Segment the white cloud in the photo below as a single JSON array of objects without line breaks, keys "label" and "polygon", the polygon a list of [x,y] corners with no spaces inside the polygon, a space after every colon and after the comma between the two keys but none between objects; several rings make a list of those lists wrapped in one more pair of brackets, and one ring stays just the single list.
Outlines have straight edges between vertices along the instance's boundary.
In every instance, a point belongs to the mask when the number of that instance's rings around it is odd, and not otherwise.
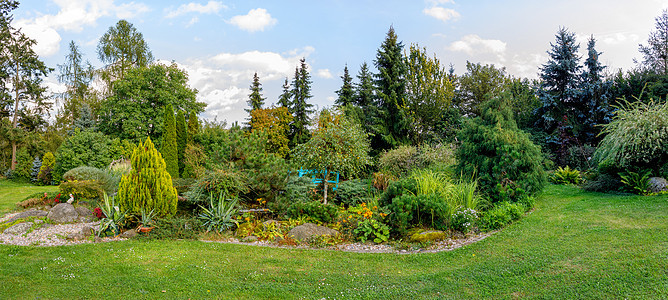
[{"label": "white cloud", "polygon": [[221,2],[217,1],[210,1],[205,5],[197,3],[192,3],[184,4],[180,6],[176,9],[167,11],[166,18],[174,18],[181,15],[189,13],[212,14],[218,13],[222,9],[227,9],[228,7]]},{"label": "white cloud", "polygon": [[464,36],[461,40],[451,43],[448,49],[452,51],[459,52],[464,52],[470,55],[474,55],[482,53],[488,53],[501,54],[506,51],[506,43],[500,40],[488,39],[483,39],[477,35],[473,34]]},{"label": "white cloud", "polygon": [[35,48],[36,53],[41,56],[48,56],[53,55],[58,52],[62,39],[58,31],[62,30],[76,32],[80,32],[86,27],[95,26],[98,19],[105,16],[115,16],[119,18],[129,18],[146,12],[151,9],[143,4],[132,2],[119,5],[115,5],[113,0],[53,0],[61,8],[56,15],[40,15],[31,19],[16,19],[15,26],[22,29],[25,34],[37,41]]},{"label": "white cloud", "polygon": [[338,97],[332,96],[328,96],[326,99],[330,102],[335,102],[337,98]]},{"label": "white cloud", "polygon": [[231,18],[228,22],[244,30],[251,32],[260,31],[264,31],[265,29],[274,25],[278,22],[276,19],[271,17],[267,10],[262,8],[258,8],[254,9],[251,9],[248,14],[244,15],[238,15]]},{"label": "white cloud", "polygon": [[446,22],[450,20],[456,20],[461,16],[458,12],[453,9],[446,8],[435,6],[436,7],[425,8],[423,11],[424,14],[435,18],[442,21]]},{"label": "white cloud", "polygon": [[239,53],[220,53],[206,58],[194,59],[182,63],[178,63],[179,67],[186,70],[189,76],[189,85],[199,91],[198,100],[208,104],[203,117],[211,119],[216,116],[227,120],[229,124],[235,121],[243,121],[247,116],[243,109],[249,93],[249,87],[255,72],[259,74],[261,83],[266,86],[268,84],[276,86],[282,85],[284,78],[293,76],[294,69],[299,63],[299,59],[307,56],[314,51],[313,47],[305,47],[300,49],[295,49],[282,54],[271,52],[265,52],[256,50]]},{"label": "white cloud", "polygon": [[425,2],[432,5],[433,6],[443,4],[454,4],[454,1],[452,0],[426,0]]},{"label": "white cloud", "polygon": [[320,69],[318,70],[317,71],[317,76],[321,78],[329,79],[333,78],[333,76],[330,71],[329,69]]}]

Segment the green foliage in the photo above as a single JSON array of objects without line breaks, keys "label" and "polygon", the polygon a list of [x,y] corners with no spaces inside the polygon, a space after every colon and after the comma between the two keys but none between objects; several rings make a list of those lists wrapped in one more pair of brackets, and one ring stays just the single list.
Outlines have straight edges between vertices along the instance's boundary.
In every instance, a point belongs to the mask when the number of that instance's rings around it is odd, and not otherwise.
[{"label": "green foliage", "polygon": [[67,196],[62,198],[67,199],[71,193],[77,201],[84,199],[91,200],[97,200],[102,198],[105,193],[100,181],[95,180],[74,180],[70,181],[68,180],[62,182],[59,186],[60,194]]},{"label": "green foliage", "polygon": [[350,76],[348,68],[346,63],[344,70],[344,74],[340,77],[343,81],[342,85],[340,89],[336,91],[338,97],[335,101],[336,105],[341,106],[351,105],[354,101],[355,92],[353,86],[352,77]]},{"label": "green foliage", "polygon": [[359,204],[364,203],[369,201],[372,195],[372,191],[370,189],[370,184],[367,180],[357,179],[353,179],[340,182],[336,192],[336,203],[341,205],[350,206],[354,206]]},{"label": "green foliage", "polygon": [[551,181],[556,184],[580,184],[582,181],[582,176],[580,172],[576,169],[572,169],[568,166],[564,167],[566,168],[558,167],[552,174],[550,178]]},{"label": "green foliage", "polygon": [[262,109],[264,102],[266,98],[262,96],[262,92],[263,88],[261,86],[257,72],[254,73],[254,74],[252,83],[250,87],[251,92],[249,95],[249,100],[247,100],[248,106],[249,104],[250,109],[244,109],[250,114],[254,110],[258,109]]},{"label": "green foliage", "polygon": [[[307,143],[301,144],[294,148],[292,153],[293,161],[301,168],[313,170],[326,171],[323,178],[325,182],[329,179],[330,172],[340,172],[341,175],[348,178],[353,178],[368,165],[372,162],[368,153],[370,149],[366,135],[359,124],[352,123],[346,118],[340,114],[334,117],[339,120],[318,129],[314,135]],[[324,188],[324,203],[327,203],[327,188]]]},{"label": "green foliage", "polygon": [[197,217],[186,215],[178,215],[168,218],[155,218],[155,228],[145,238],[161,240],[194,240],[198,238],[198,228],[201,228],[201,223]]},{"label": "green foliage", "polygon": [[236,207],[238,201],[236,198],[232,199],[225,199],[227,195],[220,193],[217,200],[215,203],[212,196],[211,198],[210,204],[209,208],[200,206],[201,212],[198,217],[206,229],[207,232],[212,231],[222,232],[233,229],[238,223],[236,219],[234,218],[238,211],[235,207]]},{"label": "green foliage", "polygon": [[441,165],[439,166],[455,164],[453,148],[448,145],[435,145],[433,146],[425,145],[418,147],[408,146],[401,146],[395,149],[384,152],[379,158],[378,164],[379,168],[382,172],[391,174],[395,176],[399,176],[407,174],[416,169],[426,168],[432,166]]},{"label": "green foliage", "polygon": [[500,97],[488,101],[483,107],[481,116],[467,122],[459,135],[462,144],[457,151],[458,171],[466,178],[477,178],[480,185],[481,192],[487,195],[494,201],[500,201],[502,192],[507,188],[520,189],[531,195],[538,193],[545,186],[546,178],[542,165],[543,157],[539,148],[532,143],[527,134],[518,129],[514,120],[506,98]]},{"label": "green foliage", "polygon": [[155,210],[157,217],[173,216],[176,212],[177,204],[177,194],[176,190],[172,185],[171,176],[167,173],[165,162],[160,154],[155,148],[149,137],[142,145],[141,140],[131,158],[132,170],[121,179],[117,196],[120,207],[132,214],[139,214],[142,210]]},{"label": "green foliage", "polygon": [[64,174],[62,178],[67,182],[78,181],[93,181],[104,191],[109,195],[115,195],[117,191],[121,176],[128,172],[128,170],[123,172],[116,170],[116,171],[86,166],[81,166],[70,170]]},{"label": "green foliage", "polygon": [[251,120],[250,124],[252,132],[264,131],[268,138],[267,151],[275,154],[281,157],[286,157],[289,151],[289,142],[290,124],[293,118],[286,107],[273,107],[272,108],[262,109],[254,109],[250,112],[251,116]]},{"label": "green foliage", "polygon": [[646,169],[657,171],[659,167],[668,162],[668,113],[668,102],[656,102],[650,100],[647,104],[640,101],[630,103],[623,101],[617,109],[611,122],[603,126],[601,133],[605,135],[594,155],[595,160],[602,163],[606,161],[620,168],[631,168]]},{"label": "green foliage", "polygon": [[176,121],[176,138],[178,155],[177,160],[178,160],[179,174],[181,176],[183,176],[185,165],[185,151],[188,139],[188,133],[187,126],[185,118],[184,110],[178,110],[175,121]]},{"label": "green foliage", "polygon": [[329,223],[336,219],[338,214],[338,210],[336,206],[329,204],[324,204],[318,201],[311,201],[307,202],[294,202],[287,210],[287,217],[295,219],[305,217],[314,222],[321,223]]},{"label": "green foliage", "polygon": [[592,175],[592,177],[586,180],[582,186],[583,189],[587,191],[598,192],[614,192],[618,191],[621,184],[620,179],[616,176],[610,174],[597,172],[597,173]]},{"label": "green foliage", "polygon": [[111,137],[116,137],[129,140],[136,143],[148,136],[155,141],[159,141],[163,134],[164,113],[161,108],[171,104],[175,110],[183,110],[189,113],[198,113],[203,111],[205,104],[196,101],[196,90],[188,87],[188,77],[185,71],[178,68],[176,64],[168,66],[161,64],[154,64],[147,67],[138,67],[129,69],[123,79],[116,80],[111,87],[111,94],[102,104],[99,111],[100,117],[99,130]]},{"label": "green foliage", "polygon": [[395,181],[391,181],[386,190],[384,191],[379,200],[379,205],[383,207],[387,206],[391,204],[394,198],[405,194],[409,194],[413,195],[417,193],[417,184],[416,180],[412,177],[406,177]]},{"label": "green foliage", "polygon": [[504,67],[498,68],[491,64],[485,65],[478,63],[472,63],[467,61],[467,72],[458,78],[459,88],[457,96],[457,106],[462,110],[462,114],[471,117],[479,116],[482,112],[483,104],[491,98],[499,97],[506,88],[510,80],[507,75]]},{"label": "green foliage", "polygon": [[305,57],[300,60],[300,65],[295,69],[295,73],[292,85],[291,95],[293,99],[288,107],[289,111],[294,116],[294,121],[291,125],[290,143],[290,147],[306,142],[310,138],[310,134],[307,128],[310,122],[309,118],[309,114],[313,112],[313,104],[307,102],[308,100],[313,97],[311,93],[311,77],[308,70],[308,66],[305,61]]},{"label": "green foliage", "polygon": [[81,166],[89,166],[99,168],[106,168],[114,159],[118,159],[122,154],[123,150],[122,143],[117,139],[111,139],[102,133],[88,130],[85,131],[75,130],[74,134],[66,139],[57,150],[55,154],[57,158],[54,170],[53,177],[55,181],[60,181],[64,173],[74,168]]},{"label": "green foliage", "polygon": [[42,160],[42,164],[39,170],[38,178],[41,183],[51,185],[53,180],[52,173],[56,162],[55,157],[52,152],[48,152],[44,154]]},{"label": "green foliage", "polygon": [[446,230],[450,219],[448,212],[448,207],[446,202],[441,196],[436,194],[420,195],[411,195],[405,194],[392,199],[392,203],[387,207],[390,212],[388,216],[388,222],[392,227],[393,231],[400,235],[404,235],[410,227],[417,226],[426,226],[441,230]]},{"label": "green foliage", "polygon": [[188,121],[187,125],[188,135],[187,133],[188,138],[187,142],[192,144],[195,135],[199,133],[201,125],[199,122],[197,115],[194,111],[191,111],[188,117]]},{"label": "green foliage", "polygon": [[30,171],[30,178],[31,182],[35,183],[38,182],[38,177],[40,169],[42,165],[42,162],[38,155],[36,156],[33,161],[31,170]]},{"label": "green foliage", "polygon": [[142,34],[132,24],[125,20],[119,20],[115,26],[109,27],[108,31],[103,34],[99,41],[97,48],[97,53],[99,58],[103,63],[107,64],[107,68],[103,71],[102,78],[110,85],[115,80],[124,78],[129,70],[136,66],[145,67],[153,61],[153,56]]},{"label": "green foliage", "polygon": [[483,213],[480,219],[479,227],[484,230],[494,230],[499,229],[512,222],[520,219],[524,213],[526,208],[523,204],[517,203],[501,202],[496,204],[493,208]]},{"label": "green foliage", "polygon": [[390,235],[390,231],[389,227],[385,224],[374,219],[366,219],[360,222],[359,222],[357,227],[354,232],[359,240],[364,244],[367,240],[371,240],[375,243],[380,243],[387,242]]},{"label": "green foliage", "polygon": [[639,63],[642,69],[650,70],[654,73],[664,75],[668,74],[668,49],[666,46],[668,43],[668,36],[666,32],[668,29],[668,10],[664,9],[661,15],[655,18],[655,31],[650,32],[647,45],[640,45],[639,50],[643,57],[643,61]]},{"label": "green foliage", "polygon": [[167,171],[171,176],[173,178],[179,178],[179,159],[177,139],[176,124],[174,116],[174,112],[171,104],[164,107],[164,118],[163,116],[164,123],[163,127],[164,129],[162,137],[162,145],[160,152],[166,164]]},{"label": "green foliage", "polygon": [[206,172],[204,175],[198,178],[185,195],[187,201],[198,204],[208,203],[216,199],[211,199],[212,196],[217,197],[221,194],[236,198],[249,192],[248,179],[244,173],[234,169],[218,169]]},{"label": "green foliage", "polygon": [[117,206],[113,197],[111,199],[104,193],[103,198],[104,201],[103,204],[99,206],[105,216],[100,221],[100,227],[97,233],[98,236],[103,236],[110,235],[115,236],[120,234],[120,230],[124,223],[127,215],[127,211],[121,212],[119,206]]},{"label": "green foliage", "polygon": [[473,228],[477,222],[478,218],[478,213],[475,209],[466,208],[468,209],[458,210],[452,215],[451,224],[452,229],[465,233],[469,232]]},{"label": "green foliage", "polygon": [[30,181],[30,175],[33,159],[28,152],[26,148],[22,148],[17,151],[16,158],[16,167],[12,173],[11,179],[15,181],[19,181],[26,182]]},{"label": "green foliage", "polygon": [[626,186],[628,190],[641,195],[650,195],[649,186],[649,179],[651,174],[651,170],[647,170],[645,171],[637,172],[629,171],[625,173],[619,173],[620,178],[622,183]]}]

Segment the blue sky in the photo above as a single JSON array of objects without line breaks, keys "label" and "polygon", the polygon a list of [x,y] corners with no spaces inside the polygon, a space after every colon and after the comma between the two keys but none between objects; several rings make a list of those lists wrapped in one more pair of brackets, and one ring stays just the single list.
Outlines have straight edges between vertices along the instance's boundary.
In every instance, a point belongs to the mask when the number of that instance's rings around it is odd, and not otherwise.
[{"label": "blue sky", "polygon": [[[190,75],[190,86],[199,90],[198,98],[209,105],[202,118],[242,122],[247,116],[244,110],[253,73],[258,71],[268,105],[277,101],[285,77],[291,77],[300,58],[305,56],[313,78],[313,102],[319,108],[332,106],[345,64],[355,75],[364,61],[372,66],[376,52],[390,26],[394,26],[400,40],[406,45],[417,44],[436,56],[446,66],[452,63],[458,75],[465,71],[466,61],[488,63],[505,67],[509,74],[520,77],[536,78],[539,66],[547,60],[547,52],[559,27],[563,26],[576,33],[581,44],[580,53],[585,54],[586,40],[592,34],[597,40],[597,50],[603,52],[601,59],[610,71],[634,67],[633,58],[639,58],[638,43],[646,43],[648,34],[654,27],[654,20],[668,5],[668,1],[603,1],[494,1],[490,0],[472,1],[435,0],[419,1],[204,1],[32,0],[23,2],[14,13],[14,25],[39,42],[35,48],[42,59],[52,68],[63,63],[71,39],[78,44],[89,61],[98,68],[102,65],[97,57],[96,46],[100,36],[120,19],[127,19],[144,35],[156,59],[167,62],[174,61]],[[54,73],[45,81],[53,93],[63,91]]]}]

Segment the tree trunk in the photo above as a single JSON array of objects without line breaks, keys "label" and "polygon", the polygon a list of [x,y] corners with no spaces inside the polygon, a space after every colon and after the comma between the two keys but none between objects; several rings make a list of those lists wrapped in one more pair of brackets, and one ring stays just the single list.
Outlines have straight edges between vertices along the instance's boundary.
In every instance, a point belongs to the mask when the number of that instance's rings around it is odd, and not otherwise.
[{"label": "tree trunk", "polygon": [[327,204],[327,200],[328,184],[328,171],[325,171],[324,182],[323,180],[324,188],[324,204]]},{"label": "tree trunk", "polygon": [[[16,72],[14,85],[15,93],[14,115],[13,117],[12,128],[17,128],[18,114],[19,98],[20,94],[19,89],[20,91],[19,78],[19,63],[17,59],[16,64]],[[15,141],[16,137],[14,136],[12,143],[12,153],[11,170],[15,170],[16,166],[16,152],[17,146]]]}]

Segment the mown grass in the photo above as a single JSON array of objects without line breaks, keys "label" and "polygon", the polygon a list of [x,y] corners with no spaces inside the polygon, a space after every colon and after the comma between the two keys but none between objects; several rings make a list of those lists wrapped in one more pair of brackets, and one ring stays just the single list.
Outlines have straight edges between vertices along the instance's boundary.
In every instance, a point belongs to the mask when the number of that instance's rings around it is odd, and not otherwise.
[{"label": "mown grass", "polygon": [[15,204],[30,195],[36,193],[53,192],[58,190],[58,186],[36,186],[25,183],[18,183],[7,180],[0,180],[0,213],[4,213],[15,208]]},{"label": "mown grass", "polygon": [[480,242],[450,252],[405,255],[391,254],[363,254],[321,250],[286,249],[190,241],[131,241],[47,248],[0,245],[0,296],[10,298],[68,298],[141,299],[167,298],[192,299],[304,298],[309,299],[334,298],[339,299],[472,298],[558,298],[563,299],[668,298],[668,196],[647,197],[610,195],[583,192],[575,187],[549,186],[538,199],[536,210],[519,222]]}]

